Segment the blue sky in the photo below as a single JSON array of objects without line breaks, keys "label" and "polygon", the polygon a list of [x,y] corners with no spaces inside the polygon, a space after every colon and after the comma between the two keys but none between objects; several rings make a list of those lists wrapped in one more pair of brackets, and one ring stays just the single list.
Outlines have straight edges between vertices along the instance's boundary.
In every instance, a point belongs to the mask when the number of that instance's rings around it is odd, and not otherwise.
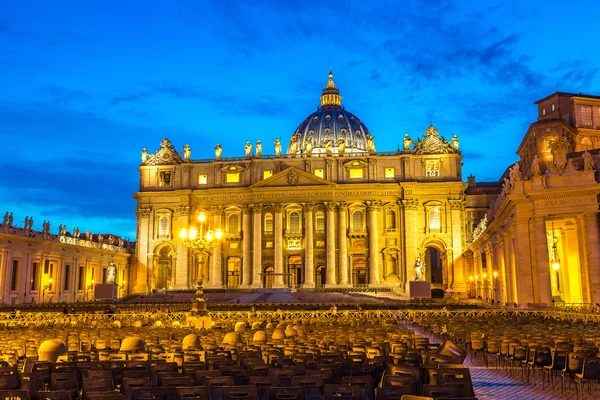
[{"label": "blue sky", "polygon": [[288,138],[307,115],[315,110],[331,65],[346,108],[362,119],[376,139],[377,151],[395,151],[405,132],[416,138],[432,122],[447,139],[457,133],[464,156],[464,180],[470,172],[479,180],[497,180],[508,165],[517,159],[514,153],[529,124],[537,118],[534,102],[557,90],[600,94],[600,43],[594,30],[600,10],[600,1],[449,1],[439,0],[389,1],[179,1],[5,1],[0,12],[0,132],[5,155],[0,160],[0,212],[12,211],[19,227],[26,215],[34,216],[34,229],[41,229],[42,220],[50,220],[54,233],[59,226],[135,237],[135,203],[131,195],[137,190],[141,148],[156,151],[162,138],[169,137],[178,149],[189,142],[193,158],[210,158],[217,140],[223,145],[224,156],[240,156],[246,139],[270,144],[274,137]]}]

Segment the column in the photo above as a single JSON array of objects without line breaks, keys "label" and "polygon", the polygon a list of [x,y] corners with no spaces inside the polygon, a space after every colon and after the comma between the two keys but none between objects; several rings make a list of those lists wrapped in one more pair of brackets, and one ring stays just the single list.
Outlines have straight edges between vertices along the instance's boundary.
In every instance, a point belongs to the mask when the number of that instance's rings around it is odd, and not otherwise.
[{"label": "column", "polygon": [[349,286],[348,276],[348,272],[347,241],[347,221],[348,207],[347,203],[338,203],[338,221],[339,229],[338,233],[339,245],[339,254],[338,258],[339,268],[339,282],[341,286]]},{"label": "column", "polygon": [[[154,259],[153,255],[147,255],[147,266],[146,270],[147,274],[146,279],[148,291],[149,293],[155,286],[155,280]],[[91,268],[92,268],[89,264],[89,259],[86,262],[86,276],[90,274],[89,280],[86,280],[86,293],[87,291],[87,286],[91,284],[91,280],[95,280],[95,277],[91,273]],[[93,288],[89,289],[93,291]],[[43,281],[39,284],[43,283]]]},{"label": "column", "polygon": [[[189,250],[183,243],[181,239],[177,239],[176,244],[176,250],[177,256],[175,262],[175,270],[173,275],[174,279],[174,289],[188,289],[190,286],[188,281],[190,265],[189,260]],[[173,222],[178,221],[177,225],[173,224],[173,231],[171,235],[175,240],[180,232],[174,227],[186,227],[189,225],[190,215],[190,209],[187,207],[180,207],[176,208],[174,216],[175,217]]]},{"label": "column", "polygon": [[253,257],[252,268],[252,279],[251,286],[255,288],[261,287],[262,258],[262,204],[255,204],[251,206],[253,213],[253,246],[252,253]]},{"label": "column", "polygon": [[504,247],[504,254],[506,275],[504,281],[506,291],[507,303],[513,303],[518,302],[515,278],[515,268],[513,254],[513,241],[512,237],[513,233],[513,229],[508,229],[503,233]]},{"label": "column", "polygon": [[550,279],[550,267],[547,235],[546,230],[546,223],[544,218],[538,218],[535,219],[535,248],[534,246],[535,255],[532,259],[534,262],[534,270],[538,279],[534,279],[534,282],[537,282],[537,292],[536,300],[543,304],[552,305],[552,295]]},{"label": "column", "polygon": [[315,288],[315,283],[314,278],[315,274],[314,265],[314,232],[313,217],[314,205],[310,203],[304,205],[305,223],[305,266],[303,287],[310,288]]},{"label": "column", "polygon": [[[131,289],[132,293],[145,293],[150,290],[149,273],[150,264],[144,262],[151,255],[151,250],[148,248],[151,235],[150,224],[150,208],[139,208],[136,213],[137,215],[137,225],[138,239],[136,245],[136,257],[138,261],[136,267],[135,280],[132,284]],[[84,282],[87,286],[87,282],[84,279]]]},{"label": "column", "polygon": [[[222,247],[222,240],[217,246],[213,248],[212,253],[210,269],[209,274],[209,280],[207,285],[204,285],[208,288],[223,288],[222,271]],[[209,208],[213,217],[213,223],[212,228],[215,230],[221,228],[222,217],[223,213],[222,208],[223,207],[217,206]]]},{"label": "column", "polygon": [[242,248],[243,252],[242,263],[242,276],[241,287],[245,288],[250,287],[252,272],[251,246],[250,221],[250,209],[245,205],[242,209]]},{"label": "column", "polygon": [[598,215],[597,211],[592,213],[586,213],[582,216],[583,228],[585,235],[581,239],[584,243],[585,261],[588,267],[587,270],[589,274],[588,279],[590,287],[591,303],[593,304],[600,303],[600,271],[598,267],[600,264],[600,241],[598,219]]},{"label": "column", "polygon": [[381,205],[380,201],[373,201],[371,202],[367,202],[368,218],[369,253],[369,285],[379,285],[379,244],[378,237],[379,239],[378,220],[378,211]]},{"label": "column", "polygon": [[277,203],[274,207],[274,265],[275,273],[273,287],[276,288],[281,288],[285,287],[283,277],[283,219],[282,215],[283,209],[283,205]]},{"label": "column", "polygon": [[336,209],[334,201],[325,203],[327,209],[326,218],[326,252],[326,260],[327,264],[326,269],[326,287],[336,287],[336,274],[335,251],[335,211]]},{"label": "column", "polygon": [[516,222],[514,238],[515,272],[515,278],[517,289],[517,295],[519,299],[519,305],[524,305],[534,302],[533,279],[531,268],[531,253],[530,248],[531,244],[530,237],[529,222],[527,218],[519,218]]},{"label": "column", "polygon": [[418,200],[403,200],[398,203],[402,206],[404,213],[404,220],[405,236],[403,241],[405,246],[404,250],[405,258],[405,278],[402,283],[405,289],[405,293],[409,293],[409,281],[414,280],[414,264],[417,257],[418,256],[417,245],[415,241],[416,235],[417,210]]},{"label": "column", "polygon": [[452,251],[450,252],[453,256],[448,258],[451,263],[449,271],[449,286],[453,289],[455,294],[462,297],[466,297],[466,276],[462,258],[463,250],[463,237],[462,230],[464,218],[464,200],[449,200],[451,217],[450,230],[452,237]]}]

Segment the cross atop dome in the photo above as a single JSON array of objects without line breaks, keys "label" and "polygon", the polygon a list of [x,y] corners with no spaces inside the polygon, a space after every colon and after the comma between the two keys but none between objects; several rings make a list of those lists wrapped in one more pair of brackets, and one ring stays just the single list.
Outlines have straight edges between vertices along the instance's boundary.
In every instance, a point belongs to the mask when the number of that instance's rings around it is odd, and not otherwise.
[{"label": "cross atop dome", "polygon": [[339,89],[335,85],[333,81],[333,74],[330,66],[329,79],[326,87],[322,90],[322,94],[320,98],[321,103],[321,107],[330,106],[341,106],[342,97],[339,93]]}]

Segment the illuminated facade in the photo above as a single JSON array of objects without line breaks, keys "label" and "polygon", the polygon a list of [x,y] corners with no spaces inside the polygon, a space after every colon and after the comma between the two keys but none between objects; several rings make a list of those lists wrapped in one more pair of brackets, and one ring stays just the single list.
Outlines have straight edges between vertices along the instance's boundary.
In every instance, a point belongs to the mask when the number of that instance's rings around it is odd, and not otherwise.
[{"label": "illuminated facade", "polygon": [[[404,136],[402,151],[376,152],[374,137],[360,119],[342,107],[340,94],[330,74],[317,111],[307,117],[292,134],[287,144],[268,138],[270,154],[263,154],[263,141],[247,142],[241,157],[226,157],[219,143],[215,149],[215,159],[193,160],[188,144],[179,153],[168,139],[163,140],[157,152],[150,154],[144,148],[140,170],[140,189],[135,195],[137,202],[137,265],[132,277],[132,291],[140,292],[164,288],[182,289],[192,287],[202,278],[205,288],[228,288],[293,287],[305,289],[351,287],[389,288],[406,294],[409,282],[414,279],[414,266],[418,257],[426,263],[425,276],[436,290],[451,289],[466,296],[468,275],[463,267],[463,253],[467,245],[469,216],[474,222],[480,203],[467,207],[461,168],[462,157],[456,135],[447,142],[432,125],[418,141]],[[216,247],[201,251],[187,248],[178,233],[194,224],[200,212],[207,217],[207,225],[222,230],[223,236]]]},{"label": "illuminated facade", "polygon": [[118,286],[118,297],[128,295],[129,286],[128,280],[133,254],[133,244],[109,235],[80,234],[77,228],[72,234],[64,228],[57,235],[49,233],[49,223],[42,232],[32,230],[29,226],[18,227],[7,221],[8,214],[0,228],[0,304],[10,304],[89,301],[94,300],[94,288],[96,284],[106,282],[108,268],[112,263],[117,269],[116,282]]},{"label": "illuminated facade", "polygon": [[[597,168],[600,145],[600,97],[558,92],[537,102],[538,108],[538,120],[531,124],[517,152],[521,160],[509,169],[497,187],[499,191],[485,217],[475,229],[475,239],[465,254],[467,268],[469,275],[469,295],[521,304],[534,303],[600,303],[600,246],[598,216],[600,188]],[[471,190],[477,191],[476,183]]]}]

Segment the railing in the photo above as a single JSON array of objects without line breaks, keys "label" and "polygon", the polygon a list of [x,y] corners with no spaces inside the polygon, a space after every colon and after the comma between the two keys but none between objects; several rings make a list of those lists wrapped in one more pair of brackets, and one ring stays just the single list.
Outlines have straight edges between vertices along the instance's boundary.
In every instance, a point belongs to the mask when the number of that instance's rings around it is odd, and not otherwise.
[{"label": "railing", "polygon": [[[315,318],[357,318],[361,319],[392,318],[398,320],[420,321],[424,318],[443,317],[484,317],[488,318],[496,316],[525,316],[569,322],[600,323],[600,313],[579,313],[562,311],[557,309],[543,310],[470,309],[466,310],[415,310],[405,309],[403,310],[341,310],[336,313],[326,310],[259,311],[209,311],[208,316],[215,320],[271,319],[288,320]],[[176,321],[180,324],[190,318],[190,312],[145,312],[110,314],[82,314],[66,315],[56,312],[31,312],[17,316],[6,313],[0,313],[0,327],[7,329],[18,327],[26,327],[32,324],[39,327],[50,326],[60,327],[65,326],[90,326],[107,327],[118,321],[124,326],[133,326],[134,322],[139,321],[145,326],[154,325],[158,321],[167,326],[171,325]]]}]

